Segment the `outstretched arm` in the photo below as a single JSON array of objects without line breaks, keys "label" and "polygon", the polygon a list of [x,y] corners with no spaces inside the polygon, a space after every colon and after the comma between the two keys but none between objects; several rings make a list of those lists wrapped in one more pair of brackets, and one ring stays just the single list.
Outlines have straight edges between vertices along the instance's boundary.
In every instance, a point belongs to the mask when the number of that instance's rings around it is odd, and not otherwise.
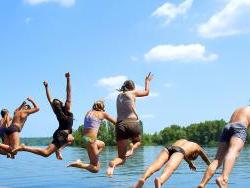
[{"label": "outstretched arm", "polygon": [[114,125],[116,124],[116,120],[108,114],[109,113],[104,112],[104,118],[109,121]]},{"label": "outstretched arm", "polygon": [[196,167],[195,166],[190,159],[188,159],[185,155],[184,159],[188,164],[190,169],[194,171],[196,171]]},{"label": "outstretched arm", "polygon": [[43,83],[45,87],[47,99],[48,100],[51,105],[52,103],[52,99],[48,88],[48,84],[47,81],[44,81]]},{"label": "outstretched arm", "polygon": [[71,110],[71,86],[70,77],[70,73],[69,72],[65,74],[65,76],[67,80],[66,93],[67,93],[65,105],[66,110],[69,111]]},{"label": "outstretched arm", "polygon": [[207,165],[210,165],[211,162],[203,149],[200,147],[199,152],[199,154],[200,156]]},{"label": "outstretched arm", "polygon": [[143,90],[135,90],[135,91],[134,93],[136,97],[141,97],[148,96],[150,91],[150,82],[153,78],[153,74],[152,76],[151,72],[146,76],[145,81],[145,89]]},{"label": "outstretched arm", "polygon": [[24,111],[28,114],[31,114],[39,111],[39,107],[30,96],[29,98],[28,96],[27,100],[32,103],[33,107],[33,108],[26,110]]}]

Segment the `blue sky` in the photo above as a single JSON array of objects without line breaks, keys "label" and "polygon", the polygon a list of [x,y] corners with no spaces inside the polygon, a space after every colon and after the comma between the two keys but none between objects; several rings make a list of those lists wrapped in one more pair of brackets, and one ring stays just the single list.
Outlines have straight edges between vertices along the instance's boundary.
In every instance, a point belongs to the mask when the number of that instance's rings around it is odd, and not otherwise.
[{"label": "blue sky", "polygon": [[65,80],[64,73],[69,70],[72,75],[73,101],[73,111],[75,115],[74,129],[82,124],[85,112],[91,108],[93,102],[98,99],[105,99],[106,109],[111,115],[116,116],[115,101],[116,90],[126,78],[133,79],[139,88],[144,87],[144,77],[150,71],[154,73],[155,77],[151,85],[151,96],[137,101],[137,111],[144,123],[144,131],[152,133],[172,124],[187,125],[191,123],[222,118],[228,120],[232,112],[236,107],[249,104],[250,92],[249,64],[250,54],[249,22],[246,18],[250,16],[250,0],[174,0],[170,1],[160,0],[149,1],[143,0],[128,0],[124,1],[110,0],[105,1],[87,0],[16,0],[1,2],[0,11],[0,54],[1,76],[0,108],[7,108],[12,111],[28,96],[32,96],[40,106],[40,111],[36,114],[29,117],[22,132],[22,136],[51,136],[58,125],[57,121],[46,99],[42,81],[47,79],[53,97],[65,99]]}]

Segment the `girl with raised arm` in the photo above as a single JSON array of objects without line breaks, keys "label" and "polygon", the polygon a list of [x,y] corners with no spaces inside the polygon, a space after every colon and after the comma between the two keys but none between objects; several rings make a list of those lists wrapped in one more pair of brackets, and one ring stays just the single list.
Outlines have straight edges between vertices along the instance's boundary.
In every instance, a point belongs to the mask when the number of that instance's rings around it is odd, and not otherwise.
[{"label": "girl with raised arm", "polygon": [[[136,112],[135,103],[136,97],[143,97],[149,95],[150,87],[150,82],[153,77],[150,72],[145,79],[145,90],[136,90],[134,82],[130,80],[125,81],[119,91],[122,92],[118,95],[116,103],[117,109],[117,117],[116,132],[116,136],[118,151],[118,157],[114,158],[109,164],[107,171],[107,175],[112,176],[115,167],[124,164],[127,156],[131,156],[134,150],[140,146],[140,142],[141,126]],[[130,140],[132,143],[131,148],[127,152],[127,146]]]},{"label": "girl with raised arm", "polygon": [[116,120],[109,115],[105,110],[104,102],[99,100],[95,102],[91,110],[86,113],[84,121],[82,136],[82,143],[83,145],[87,150],[90,162],[89,164],[83,163],[82,161],[78,160],[68,165],[68,167],[73,167],[85,169],[93,173],[97,173],[98,172],[100,168],[99,155],[105,146],[105,143],[102,141],[97,139],[98,132],[99,128],[103,121],[105,119],[109,121],[114,124],[116,123]]},{"label": "girl with raised arm", "polygon": [[25,151],[29,152],[46,157],[50,156],[52,153],[56,152],[57,159],[62,160],[62,157],[60,153],[60,149],[72,143],[74,138],[73,138],[72,134],[73,118],[73,114],[71,111],[71,88],[70,77],[70,73],[66,73],[65,76],[67,80],[66,93],[66,100],[65,104],[58,99],[53,99],[53,101],[48,88],[48,83],[44,80],[44,84],[46,91],[46,95],[49,102],[56,116],[59,123],[59,125],[58,129],[54,132],[53,136],[53,140],[51,144],[46,148],[45,149],[33,147],[29,147],[24,145],[22,145],[15,151]]}]

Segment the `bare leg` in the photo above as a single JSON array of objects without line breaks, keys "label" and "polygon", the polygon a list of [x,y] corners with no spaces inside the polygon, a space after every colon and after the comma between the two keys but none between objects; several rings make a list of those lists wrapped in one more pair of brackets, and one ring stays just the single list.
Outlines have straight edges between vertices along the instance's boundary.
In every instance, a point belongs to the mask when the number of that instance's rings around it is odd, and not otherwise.
[{"label": "bare leg", "polygon": [[62,160],[63,158],[63,157],[61,153],[62,150],[66,147],[70,145],[74,142],[74,137],[71,135],[73,134],[69,134],[67,139],[67,143],[65,144],[55,152],[56,156],[56,157],[58,160]]},{"label": "bare leg", "polygon": [[105,147],[105,143],[102,141],[98,140],[94,141],[96,142],[98,151],[97,154],[99,155]]},{"label": "bare leg", "polygon": [[223,171],[221,176],[217,178],[216,182],[217,184],[220,188],[227,188],[228,186],[228,179],[231,172],[236,161],[236,159],[240,153],[243,147],[244,147],[244,143],[241,138],[236,137],[232,137],[230,141],[230,143],[228,151],[225,157],[225,159]]},{"label": "bare leg", "polygon": [[138,148],[140,147],[141,143],[142,142],[137,142],[133,144],[132,142],[130,145],[130,149],[126,152],[126,156],[127,158],[133,155],[134,151]]},{"label": "bare leg", "polygon": [[117,166],[121,165],[125,163],[126,157],[127,148],[128,140],[126,139],[122,140],[121,140],[117,142],[118,150],[118,157],[114,158],[111,162],[110,160],[109,167],[107,169],[106,173],[108,176],[112,176],[113,174],[114,168]]},{"label": "bare leg", "polygon": [[172,155],[166,164],[166,166],[161,176],[155,179],[155,185],[158,185],[155,187],[161,187],[161,185],[167,181],[172,174],[178,167],[181,163],[184,157],[185,156],[181,153],[177,152],[173,154]]},{"label": "bare leg", "polygon": [[[101,146],[103,142],[101,141],[94,141],[96,142],[90,143],[87,145],[87,149],[90,161],[90,164],[87,164],[79,160],[76,161],[69,164],[68,167],[73,167],[85,169],[93,173],[95,173],[99,172],[100,166],[99,160],[99,156],[98,156],[100,152],[104,146],[102,148]],[[97,147],[99,146],[100,148]]]},{"label": "bare leg", "polygon": [[135,188],[141,188],[144,184],[144,183],[152,174],[161,169],[161,168],[167,161],[169,157],[169,155],[168,151],[165,150],[167,149],[163,149],[160,153],[155,161],[149,166],[144,174],[140,179],[135,186]]},{"label": "bare leg", "polygon": [[50,144],[47,148],[43,148],[31,147],[23,145],[22,145],[18,147],[17,148],[15,151],[24,151],[33,153],[44,157],[48,157],[57,150],[56,146],[54,144]]},{"label": "bare leg", "polygon": [[228,143],[219,143],[219,144],[216,155],[215,159],[212,162],[208,167],[205,173],[201,182],[198,187],[199,188],[204,188],[209,181],[215,173],[217,169],[221,166],[225,157],[226,153],[228,150]]}]

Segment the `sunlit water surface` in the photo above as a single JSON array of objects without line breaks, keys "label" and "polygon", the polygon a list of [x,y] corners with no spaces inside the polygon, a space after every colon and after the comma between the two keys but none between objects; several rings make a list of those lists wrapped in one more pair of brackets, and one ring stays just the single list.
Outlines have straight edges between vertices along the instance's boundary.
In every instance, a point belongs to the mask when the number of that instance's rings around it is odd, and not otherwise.
[{"label": "sunlit water surface", "polygon": [[[152,163],[162,148],[161,146],[151,146],[147,147],[143,147],[136,151],[135,155],[132,158],[128,159],[125,165],[117,168],[113,177],[106,177],[105,173],[108,162],[116,155],[116,147],[106,147],[100,156],[101,164],[101,169],[99,173],[95,174],[90,173],[84,170],[73,168],[66,168],[66,165],[73,160],[80,159],[84,161],[88,161],[88,157],[86,151],[80,148],[66,148],[63,152],[64,160],[60,161],[56,160],[55,155],[45,158],[24,152],[19,153],[14,160],[8,159],[3,156],[0,159],[0,187],[81,187],[104,187],[121,188],[132,187],[138,179],[143,173],[147,166]],[[197,168],[197,172],[190,171],[186,163],[182,161],[182,163],[176,172],[172,175],[170,179],[163,187],[176,188],[193,188],[197,186],[202,177],[206,167],[205,163],[199,158],[195,162]],[[249,165],[250,159],[250,147],[246,147],[242,152],[238,159],[230,178],[230,182],[229,187],[245,188],[249,187],[250,179],[250,169]],[[153,182],[155,177],[163,171],[161,170],[149,178],[144,187],[150,188],[154,186]],[[210,157],[213,158],[217,148],[205,148]],[[209,188],[216,187],[215,179],[221,171],[220,169],[207,187]]]}]

